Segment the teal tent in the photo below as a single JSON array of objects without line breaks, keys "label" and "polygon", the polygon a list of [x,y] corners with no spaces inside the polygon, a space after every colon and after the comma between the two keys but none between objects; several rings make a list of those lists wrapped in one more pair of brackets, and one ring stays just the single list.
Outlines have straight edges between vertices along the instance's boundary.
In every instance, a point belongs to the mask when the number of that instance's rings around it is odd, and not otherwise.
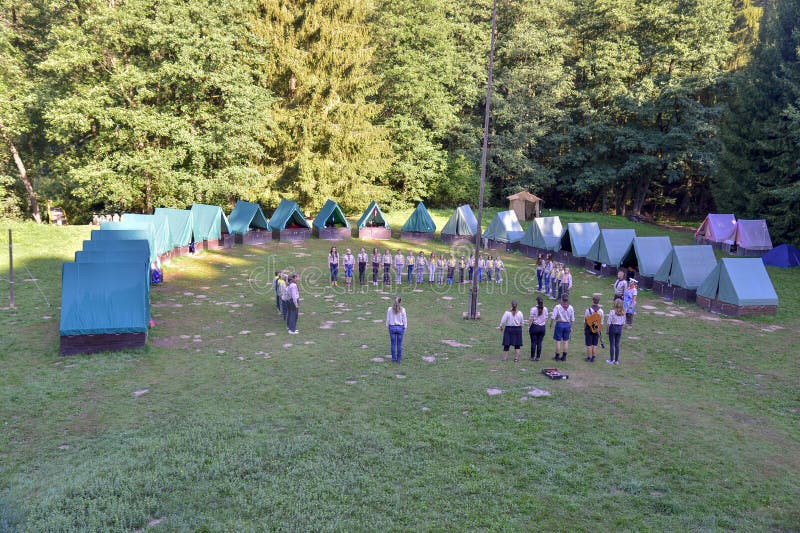
[{"label": "teal tent", "polygon": [[313,227],[320,230],[330,227],[338,227],[350,229],[350,225],[338,203],[332,200],[328,199],[312,223]]},{"label": "teal tent", "polygon": [[426,233],[434,233],[436,229],[436,226],[432,219],[423,202],[420,202],[401,228],[401,232]]},{"label": "teal tent", "polygon": [[666,258],[671,252],[672,248],[671,239],[667,236],[658,236],[640,237],[638,236],[633,239],[633,246],[622,263],[623,266],[629,266],[635,268],[638,272],[640,276],[651,278],[654,276]]},{"label": "teal tent", "polygon": [[366,227],[382,227],[390,230],[390,226],[386,220],[380,208],[375,201],[372,201],[359,219],[357,226],[360,230]]},{"label": "teal tent", "polygon": [[187,210],[168,208],[156,208],[154,214],[158,216],[163,216],[168,219],[170,231],[172,248],[178,248],[187,246],[192,242],[193,226],[193,216],[191,210]]},{"label": "teal tent", "polygon": [[266,230],[270,230],[269,222],[258,204],[240,200],[238,200],[228,219],[231,234],[238,235],[243,235],[249,232],[251,228],[256,228]]},{"label": "teal tent", "polygon": [[636,236],[635,230],[631,229],[602,229],[586,255],[586,259],[609,266],[618,267],[622,264],[623,260],[631,249],[633,245],[633,241]]},{"label": "teal tent", "polygon": [[131,251],[107,250],[83,250],[75,252],[75,263],[121,263],[119,262],[139,264],[142,268],[142,273],[146,280],[149,290],[151,272],[149,258],[140,251]]},{"label": "teal tent", "polygon": [[308,222],[301,212],[297,203],[283,198],[270,219],[270,227],[273,231],[278,230],[278,231],[290,228],[305,228],[310,229]]},{"label": "teal tent", "polygon": [[697,297],[701,296],[712,300],[716,300],[739,307],[754,306],[778,306],[778,296],[776,292],[762,260],[758,258],[722,258],[716,265],[697,289]]},{"label": "teal tent", "polygon": [[221,208],[217,206],[202,204],[193,204],[191,209],[193,220],[193,231],[195,241],[202,241],[221,240],[223,233],[230,233],[230,228],[228,220]]},{"label": "teal tent", "polygon": [[475,236],[478,232],[478,225],[477,220],[470,206],[466,204],[457,208],[451,216],[441,231],[442,236],[448,235],[459,236]]},{"label": "teal tent", "polygon": [[168,218],[164,213],[151,215],[143,214],[126,213],[122,215],[121,223],[123,227],[130,227],[134,228],[151,224],[153,229],[153,243],[155,247],[156,254],[160,256],[171,251],[173,249],[171,232]]},{"label": "teal tent", "polygon": [[154,239],[151,225],[137,229],[123,229],[115,226],[120,222],[108,222],[101,224],[101,230],[92,230],[91,235],[92,241],[141,241],[143,240],[147,242],[150,261],[156,261],[158,257],[154,244]]},{"label": "teal tent", "polygon": [[674,246],[671,252],[665,259],[654,277],[656,281],[695,291],[715,267],[717,262],[712,247],[708,245],[689,245],[687,246]]},{"label": "teal tent", "polygon": [[520,241],[520,244],[535,248],[556,252],[561,249],[561,240],[565,232],[565,230],[558,216],[552,217],[535,217],[530,227],[526,230]]},{"label": "teal tent", "polygon": [[141,256],[145,261],[149,261],[151,257],[149,242],[145,239],[112,240],[108,239],[98,239],[92,240],[84,240],[82,249],[85,251],[99,251],[113,253],[119,252],[122,253],[135,252]]},{"label": "teal tent", "polygon": [[101,262],[99,263],[65,263],[62,268],[62,296],[60,326],[60,336],[130,333],[146,333],[150,319],[149,290],[147,281],[142,274],[142,265],[132,262]]},{"label": "teal tent", "polygon": [[510,210],[508,211],[498,212],[492,220],[482,235],[483,238],[493,241],[505,243],[515,243],[519,241],[524,234],[523,230],[514,211]]},{"label": "teal tent", "polygon": [[561,244],[561,249],[570,252],[574,258],[585,258],[600,233],[599,225],[595,222],[588,222],[586,223],[568,223],[566,231],[562,237]]}]

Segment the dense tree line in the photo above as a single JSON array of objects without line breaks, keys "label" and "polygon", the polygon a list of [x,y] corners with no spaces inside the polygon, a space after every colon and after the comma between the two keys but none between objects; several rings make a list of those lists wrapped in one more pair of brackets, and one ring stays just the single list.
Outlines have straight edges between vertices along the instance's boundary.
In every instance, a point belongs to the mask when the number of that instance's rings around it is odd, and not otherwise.
[{"label": "dense tree line", "polygon": [[[55,200],[80,220],[97,211],[148,211],[159,205],[182,207],[200,201],[229,205],[239,197],[261,202],[270,207],[286,194],[313,211],[331,196],[355,213],[373,198],[394,206],[422,200],[436,206],[475,201],[492,0],[85,0],[0,0],[0,214],[38,216],[37,200]],[[750,0],[500,0],[488,176],[489,201],[500,204],[506,195],[526,188],[544,197],[548,206],[640,213],[696,215],[718,207],[746,217],[768,214],[775,229],[796,240],[798,119],[797,0],[766,5],[766,15]]]}]

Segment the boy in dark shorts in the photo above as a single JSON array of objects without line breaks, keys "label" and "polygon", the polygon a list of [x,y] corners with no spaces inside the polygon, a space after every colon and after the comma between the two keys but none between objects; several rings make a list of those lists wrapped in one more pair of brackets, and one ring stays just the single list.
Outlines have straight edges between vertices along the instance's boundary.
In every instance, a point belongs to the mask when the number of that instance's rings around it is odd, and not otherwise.
[{"label": "boy in dark shorts", "polygon": [[586,350],[586,356],[585,361],[594,363],[597,352],[597,347],[599,342],[603,324],[604,314],[600,306],[599,301],[599,295],[594,295],[592,299],[592,305],[584,312],[584,330]]},{"label": "boy in dark shorts", "polygon": [[[569,299],[567,295],[563,295],[560,304],[554,307],[551,317],[551,326],[555,323],[554,333],[553,337],[556,343],[556,348],[554,360],[562,361],[566,361],[571,330],[571,326],[575,319],[574,313],[574,309],[569,303]],[[560,349],[563,341],[563,353]]]}]

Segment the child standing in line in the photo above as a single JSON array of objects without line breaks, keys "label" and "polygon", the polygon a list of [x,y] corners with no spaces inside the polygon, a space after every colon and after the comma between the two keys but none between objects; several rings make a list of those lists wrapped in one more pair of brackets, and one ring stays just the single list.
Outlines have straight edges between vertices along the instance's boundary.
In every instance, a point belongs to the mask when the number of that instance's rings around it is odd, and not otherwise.
[{"label": "child standing in line", "polygon": [[413,274],[415,262],[415,257],[413,251],[409,249],[408,254],[406,259],[407,271],[407,283],[410,284],[413,282]]},{"label": "child standing in line", "polygon": [[447,266],[447,261],[443,253],[438,256],[437,265],[437,284],[441,285],[444,284],[445,275]]},{"label": "child standing in line", "polygon": [[551,289],[550,298],[554,300],[556,299],[557,291],[558,286],[560,278],[560,266],[557,262],[553,267],[551,274]]},{"label": "child standing in line", "polygon": [[610,359],[605,362],[608,364],[619,365],[619,349],[622,330],[626,320],[623,300],[615,298],[613,311],[609,313],[608,320],[608,333],[610,355]]},{"label": "child standing in line", "polygon": [[533,361],[538,361],[542,353],[542,342],[546,332],[546,326],[548,315],[548,309],[544,306],[542,296],[537,296],[537,305],[531,308],[529,317],[530,321],[529,334],[531,342],[531,348],[530,359]]},{"label": "child standing in line", "polygon": [[495,277],[496,283],[502,283],[502,275],[501,273],[504,268],[504,264],[502,260],[498,254],[495,259]]},{"label": "child standing in line", "polygon": [[339,255],[336,246],[330,248],[330,252],[328,258],[329,268],[330,270],[331,286],[338,286]]},{"label": "child standing in line", "polygon": [[395,276],[396,284],[401,286],[402,280],[403,272],[405,264],[405,259],[401,250],[398,249],[394,257]]},{"label": "child standing in line", "polygon": [[543,285],[544,263],[543,255],[540,252],[537,257],[536,265],[537,281],[537,291],[542,292]]},{"label": "child standing in line", "polygon": [[466,265],[465,257],[463,254],[460,258],[459,263],[459,284],[463,284],[465,280],[465,276],[464,276]]},{"label": "child standing in line", "polygon": [[489,254],[485,267],[485,271],[487,275],[487,281],[490,282],[492,281],[494,268],[494,263],[493,256]]},{"label": "child standing in line", "polygon": [[544,289],[544,294],[549,296],[550,291],[551,279],[553,266],[552,257],[549,253],[544,263],[543,271]]},{"label": "child standing in line", "polygon": [[477,261],[477,270],[478,282],[481,283],[483,282],[483,275],[486,264],[483,254],[479,254]]},{"label": "child standing in line", "polygon": [[573,280],[570,268],[566,267],[564,271],[564,274],[562,278],[563,293],[569,297],[573,283]]},{"label": "child standing in line", "polygon": [[453,283],[454,274],[455,272],[456,262],[455,258],[452,253],[448,261],[447,278],[447,284],[450,285]]},{"label": "child standing in line", "polygon": [[280,296],[279,287],[280,275],[280,271],[275,271],[275,277],[273,281],[273,286],[274,292],[276,296],[276,303],[277,311],[280,312],[281,310]]},{"label": "child standing in line", "polygon": [[378,285],[378,273],[381,260],[381,256],[377,247],[375,247],[372,254],[371,258],[373,277],[373,285],[376,286]]},{"label": "child standing in line", "polygon": [[345,274],[346,286],[348,290],[352,290],[353,273],[353,269],[355,262],[355,258],[352,254],[350,249],[348,248],[344,257],[343,262],[345,270]]},{"label": "child standing in line", "polygon": [[596,357],[598,344],[602,331],[604,313],[600,305],[600,299],[599,295],[594,295],[592,299],[592,305],[584,312],[584,329],[586,352],[586,356],[585,361],[590,362],[594,362]]},{"label": "child standing in line", "polygon": [[437,258],[435,252],[431,252],[428,260],[429,280],[429,284],[433,284],[435,281],[436,270],[437,264]]},{"label": "child standing in line", "polygon": [[359,282],[362,287],[365,283],[365,275],[366,265],[369,258],[366,252],[365,248],[362,247],[359,253],[357,258],[358,262],[359,276]]},{"label": "child standing in line", "polygon": [[469,256],[468,263],[468,281],[471,283],[473,280],[474,272],[476,264],[475,258],[475,254]]},{"label": "child standing in line", "polygon": [[417,284],[422,284],[427,263],[425,256],[423,251],[420,251],[417,258],[416,263],[416,280]]},{"label": "child standing in line", "polygon": [[384,286],[391,285],[390,276],[391,266],[392,260],[392,256],[389,250],[386,248],[382,257],[383,271],[383,282]]},{"label": "child standing in line", "polygon": [[557,283],[558,288],[556,297],[558,301],[563,294],[564,286],[564,282],[566,269],[564,265],[560,265],[559,267]]},{"label": "child standing in line", "polygon": [[[571,326],[575,319],[574,312],[574,308],[570,305],[567,297],[562,297],[561,305],[555,305],[552,313],[550,325],[555,321],[554,336],[556,346],[556,350],[554,360],[566,362],[567,358],[568,347],[571,331]],[[561,347],[563,341],[563,352],[561,352]]]},{"label": "child standing in line", "polygon": [[632,328],[634,316],[636,308],[638,292],[637,288],[638,284],[637,279],[633,278],[628,281],[628,287],[625,291],[623,301],[626,318],[626,323],[628,328]]}]

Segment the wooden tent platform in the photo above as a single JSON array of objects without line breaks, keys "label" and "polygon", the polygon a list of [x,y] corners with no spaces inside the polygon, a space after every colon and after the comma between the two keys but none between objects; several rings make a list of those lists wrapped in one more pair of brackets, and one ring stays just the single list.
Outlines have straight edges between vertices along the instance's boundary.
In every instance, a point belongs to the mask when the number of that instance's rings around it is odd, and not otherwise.
[{"label": "wooden tent platform", "polygon": [[422,232],[417,232],[401,231],[401,239],[406,241],[420,243],[425,243],[433,240],[434,233]]},{"label": "wooden tent platform", "polygon": [[234,234],[234,244],[251,245],[260,245],[272,241],[273,236],[271,232],[263,229],[252,229],[244,234]]},{"label": "wooden tent platform", "polygon": [[352,237],[352,232],[350,228],[344,227],[328,227],[321,229],[314,227],[312,233],[322,240],[328,240],[335,241],[349,239]]},{"label": "wooden tent platform", "polygon": [[358,229],[358,235],[359,239],[374,240],[386,240],[391,239],[391,230],[387,228],[383,227],[366,227]]},{"label": "wooden tent platform", "polygon": [[128,349],[135,349],[145,346],[147,338],[147,332],[139,333],[97,334],[60,336],[60,355],[64,356],[68,355],[87,354],[118,351]]},{"label": "wooden tent platform", "polygon": [[697,305],[710,311],[730,316],[776,315],[777,310],[777,306],[771,306],[767,305],[761,306],[738,306],[701,296],[697,296],[696,301]]},{"label": "wooden tent platform", "polygon": [[311,235],[311,230],[308,228],[287,228],[283,230],[272,230],[272,239],[281,241],[292,242],[302,241],[310,239]]}]

